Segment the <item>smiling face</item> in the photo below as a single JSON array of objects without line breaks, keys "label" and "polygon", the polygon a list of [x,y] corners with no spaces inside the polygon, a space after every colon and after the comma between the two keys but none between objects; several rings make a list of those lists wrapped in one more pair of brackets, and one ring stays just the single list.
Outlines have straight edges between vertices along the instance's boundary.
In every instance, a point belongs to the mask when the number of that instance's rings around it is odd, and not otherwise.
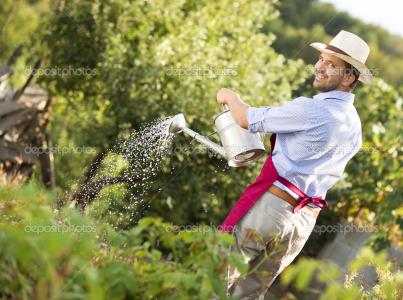
[{"label": "smiling face", "polygon": [[321,53],[317,62],[314,67],[315,67],[315,76],[313,86],[321,92],[325,92],[333,90],[350,91],[350,85],[354,82],[355,76],[351,74],[349,74],[349,70],[347,68],[347,64],[341,59],[337,57],[330,54],[325,53]]}]

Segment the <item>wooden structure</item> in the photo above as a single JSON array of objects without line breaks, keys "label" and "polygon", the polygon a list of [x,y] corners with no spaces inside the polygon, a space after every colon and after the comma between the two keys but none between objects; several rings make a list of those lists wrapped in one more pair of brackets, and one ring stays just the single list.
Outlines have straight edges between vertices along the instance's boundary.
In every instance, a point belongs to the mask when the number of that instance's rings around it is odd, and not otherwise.
[{"label": "wooden structure", "polygon": [[10,59],[7,66],[0,68],[0,180],[5,184],[21,184],[27,181],[31,177],[35,163],[40,165],[43,181],[46,187],[50,188],[54,186],[55,182],[53,166],[53,157],[51,141],[49,136],[46,132],[46,128],[49,121],[52,99],[46,90],[35,84],[30,84],[37,69],[40,65],[40,60],[36,63],[34,69],[21,89],[14,91],[13,87],[8,84],[8,80],[12,73],[11,65],[22,50],[18,47]]}]

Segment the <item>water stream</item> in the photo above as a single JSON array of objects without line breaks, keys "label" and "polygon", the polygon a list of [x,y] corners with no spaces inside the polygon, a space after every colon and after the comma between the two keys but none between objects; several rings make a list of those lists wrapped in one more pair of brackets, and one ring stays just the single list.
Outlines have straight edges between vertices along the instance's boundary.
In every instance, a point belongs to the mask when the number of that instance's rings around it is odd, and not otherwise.
[{"label": "water stream", "polygon": [[153,189],[153,178],[160,172],[165,160],[167,159],[174,135],[168,132],[168,128],[170,123],[171,118],[169,117],[148,124],[137,131],[131,133],[129,137],[116,143],[116,145],[109,150],[95,176],[89,183],[83,186],[84,194],[88,203],[85,212],[95,217],[104,219],[115,227],[123,228],[135,223],[142,215],[149,205],[143,198]]}]

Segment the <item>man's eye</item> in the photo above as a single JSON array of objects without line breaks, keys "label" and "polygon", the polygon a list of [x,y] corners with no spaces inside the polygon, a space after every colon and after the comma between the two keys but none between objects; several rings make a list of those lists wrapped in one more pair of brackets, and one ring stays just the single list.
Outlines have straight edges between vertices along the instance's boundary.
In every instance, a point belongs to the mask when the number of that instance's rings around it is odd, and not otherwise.
[{"label": "man's eye", "polygon": [[330,64],[330,67],[335,68],[335,65],[334,64]]}]

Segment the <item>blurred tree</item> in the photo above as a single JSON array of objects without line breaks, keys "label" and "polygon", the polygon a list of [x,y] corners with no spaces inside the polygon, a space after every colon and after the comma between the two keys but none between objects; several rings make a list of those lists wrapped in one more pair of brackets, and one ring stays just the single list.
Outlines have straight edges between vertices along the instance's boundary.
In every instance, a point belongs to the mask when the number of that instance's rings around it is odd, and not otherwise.
[{"label": "blurred tree", "polygon": [[2,0],[0,7],[0,67],[7,65],[9,59],[12,54],[20,45],[24,46],[22,54],[13,65],[14,74],[10,80],[13,85],[18,86],[22,86],[30,73],[27,66],[29,60],[32,64],[40,58],[40,50],[34,54],[33,46],[37,41],[35,37],[41,19],[45,14],[49,12],[49,6],[50,0]]}]

